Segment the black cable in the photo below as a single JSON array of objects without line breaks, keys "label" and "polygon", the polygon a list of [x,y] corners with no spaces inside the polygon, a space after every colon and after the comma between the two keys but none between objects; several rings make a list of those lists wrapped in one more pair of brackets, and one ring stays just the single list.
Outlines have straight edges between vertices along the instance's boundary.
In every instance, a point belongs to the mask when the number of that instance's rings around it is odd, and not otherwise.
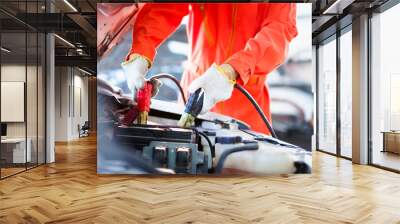
[{"label": "black cable", "polygon": [[215,171],[218,175],[219,174],[221,173],[224,166],[225,161],[230,154],[237,152],[243,151],[258,150],[258,144],[256,143],[248,143],[250,144],[239,145],[241,146],[236,146],[232,148],[226,150],[222,153],[220,157],[217,165],[215,169]]},{"label": "black cable", "polygon": [[259,114],[263,120],[270,132],[272,136],[272,137],[277,138],[277,136],[273,129],[271,124],[266,116],[258,104],[248,91],[246,90],[240,85],[236,83],[234,86],[237,89],[248,98]]},{"label": "black cable", "polygon": [[169,74],[165,73],[161,73],[156,75],[155,75],[150,78],[150,80],[155,79],[160,79],[164,78],[172,80],[176,85],[179,89],[181,96],[185,105],[186,105],[186,101],[187,102],[185,97],[184,92],[182,88],[178,79],[177,79],[173,76]]},{"label": "black cable", "polygon": [[[211,152],[212,157],[215,157],[215,145],[212,145],[211,141],[208,136],[204,133],[200,131],[197,131],[197,133],[205,138],[209,145]],[[210,159],[212,159],[211,157]]]},{"label": "black cable", "polygon": [[[259,114],[267,127],[274,138],[278,138],[270,122],[258,104],[248,91],[245,89],[240,85],[236,83],[234,86],[237,89],[248,98]],[[178,80],[173,76],[169,74],[165,73],[160,73],[150,78],[153,79],[157,79],[166,78],[172,80],[180,90],[181,96],[185,105],[186,105],[187,102],[185,97],[184,92],[180,84],[179,80]]]}]

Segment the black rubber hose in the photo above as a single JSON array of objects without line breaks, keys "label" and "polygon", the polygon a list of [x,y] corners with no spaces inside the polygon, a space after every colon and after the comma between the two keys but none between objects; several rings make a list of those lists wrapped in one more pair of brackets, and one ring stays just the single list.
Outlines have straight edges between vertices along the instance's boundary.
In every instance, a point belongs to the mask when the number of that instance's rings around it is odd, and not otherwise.
[{"label": "black rubber hose", "polygon": [[[278,138],[270,122],[258,104],[248,91],[245,89],[240,85],[236,83],[234,86],[237,89],[248,98],[259,114],[273,137]],[[182,98],[185,106],[187,102],[185,97],[184,92],[180,84],[179,80],[178,80],[173,76],[169,74],[165,73],[162,73],[155,75],[150,79],[159,79],[166,78],[172,80],[176,85],[179,89]]]},{"label": "black rubber hose", "polygon": [[272,136],[272,137],[277,138],[277,136],[270,122],[258,104],[248,91],[245,89],[240,85],[236,83],[234,86],[237,89],[248,98],[259,114],[263,120],[265,124],[270,132]]},{"label": "black rubber hose", "polygon": [[232,148],[226,150],[222,153],[216,166],[215,171],[217,174],[221,174],[222,170],[224,167],[225,160],[226,160],[229,155],[236,152],[245,151],[258,150],[258,143],[248,143],[250,144],[239,145],[241,146],[236,146]]},{"label": "black rubber hose", "polygon": [[[199,131],[197,131],[197,133],[205,138],[209,145],[211,152],[212,157],[215,157],[215,145],[212,145],[211,141],[208,136],[204,133]],[[210,159],[212,159],[211,157]]]},{"label": "black rubber hose", "polygon": [[184,105],[186,105],[186,101],[187,102],[185,97],[184,92],[182,88],[178,79],[177,79],[173,76],[169,74],[165,73],[161,73],[156,75],[155,75],[150,78],[151,79],[160,79],[164,78],[172,80],[176,85],[177,86],[179,90],[184,103]]}]

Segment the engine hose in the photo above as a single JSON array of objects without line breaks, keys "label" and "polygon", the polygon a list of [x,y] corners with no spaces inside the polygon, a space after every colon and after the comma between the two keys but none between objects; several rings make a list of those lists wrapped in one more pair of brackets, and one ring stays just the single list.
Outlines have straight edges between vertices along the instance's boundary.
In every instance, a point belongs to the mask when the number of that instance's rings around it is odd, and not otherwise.
[{"label": "engine hose", "polygon": [[[270,122],[258,104],[248,91],[241,86],[241,85],[237,83],[233,86],[237,89],[244,95],[245,95],[255,108],[267,127],[271,134],[273,138],[278,138]],[[178,79],[171,75],[166,73],[161,73],[156,75],[150,78],[152,79],[160,79],[164,78],[172,80],[176,85],[179,89],[184,104],[186,105],[187,102],[184,93],[183,88],[182,88]]]},{"label": "engine hose", "polygon": [[247,97],[249,101],[250,101],[257,111],[258,113],[261,117],[271,134],[273,136],[271,137],[277,138],[277,136],[270,122],[258,104],[248,91],[241,86],[240,84],[236,83],[234,86],[234,87]]},{"label": "engine hose", "polygon": [[161,73],[156,75],[155,75],[150,78],[150,80],[155,79],[164,79],[162,78],[168,79],[174,82],[178,88],[180,92],[181,96],[183,100],[183,102],[186,106],[186,102],[187,102],[185,97],[183,89],[180,84],[179,80],[177,79],[173,76],[169,74],[165,73]]}]

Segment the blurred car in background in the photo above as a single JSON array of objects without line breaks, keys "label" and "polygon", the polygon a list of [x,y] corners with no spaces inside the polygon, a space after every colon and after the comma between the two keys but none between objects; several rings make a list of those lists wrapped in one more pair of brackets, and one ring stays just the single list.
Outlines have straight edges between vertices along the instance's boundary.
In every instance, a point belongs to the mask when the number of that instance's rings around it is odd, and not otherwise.
[{"label": "blurred car in background", "polygon": [[311,80],[312,66],[311,59],[308,51],[301,51],[290,56],[286,63],[280,66],[276,71],[269,75],[269,77],[267,81],[270,89],[271,99],[271,110],[273,126],[279,138],[300,146],[311,151],[310,139],[313,133],[314,101],[311,85]]}]

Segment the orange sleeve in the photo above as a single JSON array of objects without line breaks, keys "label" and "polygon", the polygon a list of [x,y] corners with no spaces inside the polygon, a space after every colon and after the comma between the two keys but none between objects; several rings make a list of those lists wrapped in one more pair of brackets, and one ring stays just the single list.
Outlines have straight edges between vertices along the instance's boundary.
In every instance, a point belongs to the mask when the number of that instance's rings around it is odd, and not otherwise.
[{"label": "orange sleeve", "polygon": [[133,27],[132,42],[132,46],[127,58],[134,53],[140,54],[145,56],[152,61],[156,53],[156,48],[172,33],[176,30],[184,16],[188,14],[188,4],[180,3],[176,4],[168,3],[146,3],[138,14]]},{"label": "orange sleeve", "polygon": [[296,5],[292,3],[270,3],[266,11],[266,16],[262,23],[260,31],[252,38],[247,41],[244,49],[237,52],[230,57],[226,62],[232,66],[239,75],[240,79],[246,84],[250,77],[250,76],[254,74],[256,66],[260,70],[265,74],[268,74],[283,62],[287,54],[289,42],[297,35],[296,20]]}]

